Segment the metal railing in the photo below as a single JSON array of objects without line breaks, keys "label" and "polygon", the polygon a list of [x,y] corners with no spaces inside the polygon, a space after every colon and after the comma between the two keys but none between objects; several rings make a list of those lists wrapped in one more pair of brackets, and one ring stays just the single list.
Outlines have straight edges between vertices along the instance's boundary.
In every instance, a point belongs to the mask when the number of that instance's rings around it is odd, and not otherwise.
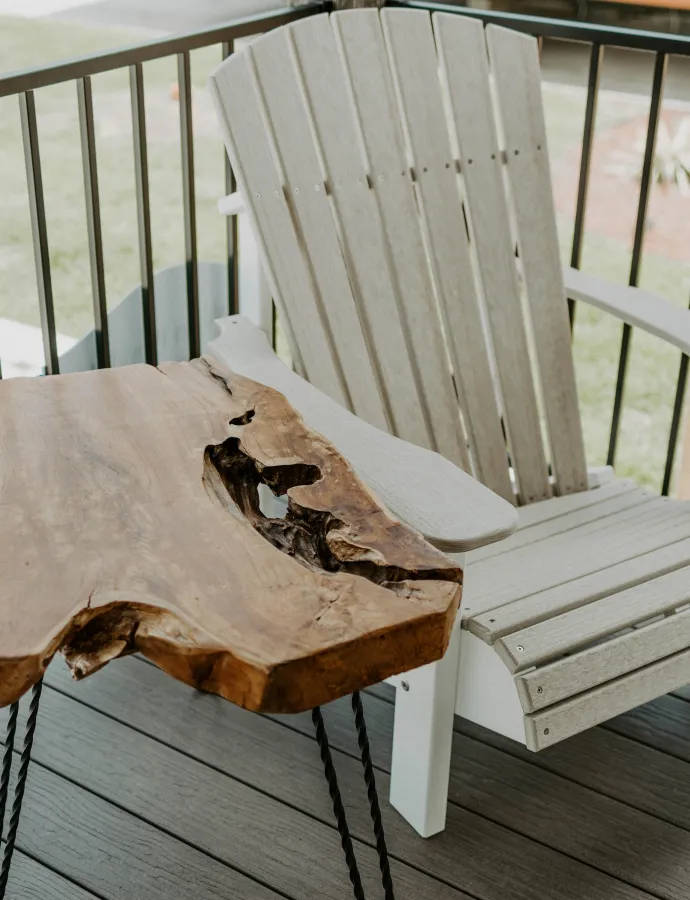
[{"label": "metal railing", "polygon": [[[690,37],[518,14],[453,6],[442,3],[427,3],[414,0],[391,0],[390,5],[461,14],[524,32],[537,37],[575,41],[590,45],[588,80],[581,157],[570,259],[571,266],[579,269],[581,262],[595,123],[603,54],[606,47],[649,51],[655,54],[653,77],[628,282],[632,286],[638,285],[643,252],[645,229],[652,178],[656,143],[668,61],[671,55],[690,57]],[[607,464],[613,465],[615,461],[631,345],[632,327],[624,323],[622,333],[608,445]],[[688,357],[683,355],[680,363],[661,488],[664,495],[668,494],[672,476],[688,374]],[[571,327],[574,323],[575,303],[569,300]]]},{"label": "metal railing", "polygon": [[[329,8],[328,2],[308,6],[261,14],[192,33],[159,39],[130,47],[0,76],[0,98],[15,94],[19,100],[46,371],[49,375],[59,372],[47,228],[34,90],[70,80],[76,83],[87,216],[87,229],[98,367],[110,365],[110,355],[100,215],[99,186],[91,76],[116,69],[129,69],[135,169],[135,185],[146,362],[157,363],[157,334],[155,313],[143,63],[176,55],[178,67],[189,356],[200,354],[199,300],[190,61],[190,51],[218,44],[223,59],[233,51],[234,41]],[[668,60],[671,55],[690,57],[690,37],[666,34],[412,0],[389,0],[389,5],[457,13],[519,30],[538,37],[576,41],[590,46],[582,147],[570,258],[572,267],[581,265],[596,113],[603,56],[606,47],[649,51],[656,54],[628,282],[635,287],[639,279],[658,128]],[[608,464],[615,460],[631,345],[632,327],[623,325],[608,445]],[[671,480],[688,374],[688,356],[681,356],[661,490],[667,495]],[[229,216],[226,221],[229,313],[237,311],[238,285],[237,217]],[[226,159],[225,178],[227,194],[235,190],[235,179]],[[575,304],[570,304],[571,324],[575,316]]]},{"label": "metal railing", "polygon": [[[0,76],[0,97],[18,96],[26,173],[46,374],[56,374],[60,372],[49,250],[49,238],[44,196],[39,135],[34,92],[40,88],[71,81],[76,85],[86,207],[86,217],[97,359],[99,368],[110,366],[110,352],[101,227],[98,165],[95,136],[91,76],[118,69],[129,70],[130,92],[134,150],[135,183],[145,354],[147,363],[157,363],[157,335],[154,296],[154,279],[143,63],[176,55],[178,72],[188,330],[190,357],[200,356],[200,332],[190,52],[218,44],[221,50],[220,61],[232,53],[235,40],[261,33],[323,9],[321,3],[297,9],[282,9],[249,17],[186,34],[167,37],[145,43]],[[238,249],[236,217],[227,218],[227,253],[229,313],[236,312],[238,293]],[[233,173],[226,162],[226,187],[229,192],[235,189]]]}]

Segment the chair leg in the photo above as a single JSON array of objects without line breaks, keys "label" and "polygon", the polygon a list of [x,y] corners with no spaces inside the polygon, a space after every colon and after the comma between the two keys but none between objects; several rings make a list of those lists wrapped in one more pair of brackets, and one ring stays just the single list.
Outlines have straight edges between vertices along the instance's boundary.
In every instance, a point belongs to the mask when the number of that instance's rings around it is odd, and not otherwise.
[{"label": "chair leg", "polygon": [[[33,689],[14,793],[12,808],[0,868],[0,900],[5,897],[18,830],[37,719],[42,688],[42,681],[39,681]],[[0,778],[0,835],[2,830],[9,791],[9,785],[18,714],[19,704],[15,703],[11,708],[7,727],[5,747]]]},{"label": "chair leg", "polygon": [[390,802],[421,836],[427,838],[445,829],[452,740],[456,701],[460,640],[460,629],[458,621],[445,656],[438,662],[422,667],[404,675],[396,690],[395,712],[390,789]]}]

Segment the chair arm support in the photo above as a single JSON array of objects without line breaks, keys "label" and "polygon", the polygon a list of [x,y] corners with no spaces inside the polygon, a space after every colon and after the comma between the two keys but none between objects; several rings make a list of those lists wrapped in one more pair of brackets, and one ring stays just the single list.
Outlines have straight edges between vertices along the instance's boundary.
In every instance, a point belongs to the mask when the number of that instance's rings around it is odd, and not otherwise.
[{"label": "chair arm support", "polygon": [[446,552],[468,551],[508,536],[517,527],[517,510],[472,477],[438,454],[411,444],[379,430],[346,410],[284,365],[271,349],[264,333],[242,316],[232,316],[217,321],[221,334],[207,345],[204,355],[237,373],[280,391],[300,413],[308,426],[325,436],[345,456],[362,479],[397,517],[419,531],[436,547]]},{"label": "chair arm support", "polygon": [[241,192],[235,192],[221,198],[217,202],[217,210],[220,215],[229,216],[237,215],[244,211],[245,207]]},{"label": "chair arm support", "polygon": [[690,355],[690,311],[676,306],[664,298],[639,288],[609,282],[597,276],[568,267],[564,267],[564,279],[567,297],[577,301],[585,302],[615,316],[628,324],[642,329],[674,345],[684,353]]}]

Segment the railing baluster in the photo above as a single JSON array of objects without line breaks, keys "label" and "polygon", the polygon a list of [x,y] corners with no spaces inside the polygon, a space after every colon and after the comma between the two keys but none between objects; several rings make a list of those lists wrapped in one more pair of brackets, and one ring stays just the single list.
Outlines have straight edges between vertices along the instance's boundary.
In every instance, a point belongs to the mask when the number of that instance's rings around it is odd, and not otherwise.
[{"label": "railing baluster", "polygon": [[59,364],[56,339],[56,331],[50,262],[39,144],[34,95],[33,91],[26,91],[19,95],[20,112],[30,211],[35,264],[46,373],[50,375],[59,373]]},{"label": "railing baluster", "polygon": [[668,496],[672,479],[678,435],[682,416],[687,380],[689,356],[682,354],[680,363],[671,424],[670,428],[665,467],[661,491],[662,495]]},{"label": "railing baluster", "polygon": [[[665,53],[657,53],[655,63],[649,117],[633,247],[629,280],[630,286],[637,286],[639,277],[653,167],[658,126],[663,97],[663,91],[668,59]],[[607,464],[614,465],[620,423],[620,419],[631,340],[632,327],[625,323],[623,329],[611,425]]]},{"label": "railing baluster", "polygon": [[146,362],[153,365],[157,365],[157,340],[151,234],[150,205],[144,91],[143,68],[141,63],[136,63],[130,66],[130,87],[132,114],[138,227],[144,330],[144,338]]},{"label": "railing baluster", "polygon": [[190,58],[189,52],[185,51],[178,55],[178,71],[183,195],[188,316],[190,358],[197,358],[201,354],[198,284],[194,158],[192,120],[192,92]]},{"label": "railing baluster", "polygon": [[[582,144],[582,150],[571,256],[571,267],[579,269],[581,264],[583,234],[588,193],[592,150],[598,98],[601,64],[604,52],[604,46],[594,43],[591,48],[587,95]],[[571,330],[574,326],[575,310],[575,301],[569,298],[568,301]]]},{"label": "railing baluster", "polygon": [[[238,216],[226,216],[226,232],[228,271],[228,312],[230,316],[239,313],[239,269]],[[223,148],[225,163],[225,188],[226,194],[234,193],[237,189],[236,181],[225,148]],[[225,59],[234,52],[234,40],[222,43],[222,58]]]},{"label": "railing baluster", "polygon": [[110,367],[110,356],[106,294],[100,209],[93,103],[91,78],[87,76],[77,81],[78,106],[85,194],[86,212],[96,345],[98,368]]}]

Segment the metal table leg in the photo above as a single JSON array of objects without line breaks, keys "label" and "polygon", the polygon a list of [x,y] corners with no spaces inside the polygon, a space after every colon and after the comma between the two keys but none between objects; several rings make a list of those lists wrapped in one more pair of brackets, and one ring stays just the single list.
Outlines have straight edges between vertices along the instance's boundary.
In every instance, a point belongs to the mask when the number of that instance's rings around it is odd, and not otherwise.
[{"label": "metal table leg", "polygon": [[[359,691],[352,694],[352,705],[368,797],[384,891],[385,900],[395,900],[393,885],[381,813],[367,733],[363,707]],[[316,707],[311,712],[329,791],[353,890],[356,900],[366,900],[340,791],[323,718],[320,708]]]},{"label": "metal table leg", "polygon": [[[15,846],[28,772],[42,689],[42,681],[39,681],[33,688],[18,772],[6,840],[3,849],[0,871],[0,900],[4,900]],[[2,834],[8,797],[19,707],[19,701],[11,705],[6,734],[5,748],[0,776],[0,835]]]}]

